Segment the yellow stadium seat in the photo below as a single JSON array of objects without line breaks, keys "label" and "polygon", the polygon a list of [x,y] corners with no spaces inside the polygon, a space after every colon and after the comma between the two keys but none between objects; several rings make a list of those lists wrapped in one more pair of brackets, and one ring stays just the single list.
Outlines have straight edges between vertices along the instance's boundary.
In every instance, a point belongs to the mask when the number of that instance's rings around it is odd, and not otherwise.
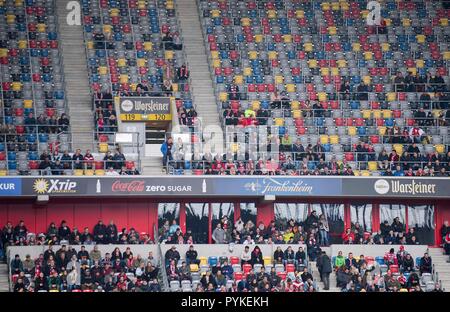
[{"label": "yellow stadium seat", "polygon": [[360,176],[361,175],[359,170],[353,170],[355,176]]},{"label": "yellow stadium seat", "polygon": [[339,144],[339,136],[337,135],[330,135],[330,144]]},{"label": "yellow stadium seat", "polygon": [[292,114],[293,116],[293,118],[300,118],[302,117],[302,113],[301,110],[293,110]]},{"label": "yellow stadium seat", "polygon": [[236,153],[239,149],[239,143],[232,143],[231,147],[231,151],[232,153]]},{"label": "yellow stadium seat", "polygon": [[417,59],[416,62],[416,67],[419,68],[423,68],[425,64],[424,60],[420,59]]},{"label": "yellow stadium seat", "polygon": [[393,147],[394,150],[396,150],[397,154],[401,155],[403,152],[403,145],[401,144],[394,144]]},{"label": "yellow stadium seat", "polygon": [[89,50],[93,50],[94,48],[94,42],[92,41],[87,41],[87,49]]},{"label": "yellow stadium seat", "polygon": [[177,83],[173,83],[172,86],[173,92],[178,92],[179,90],[179,85]]},{"label": "yellow stadium seat", "polygon": [[396,93],[394,92],[389,92],[385,95],[387,96],[387,101],[390,102],[396,101]]},{"label": "yellow stadium seat", "polygon": [[214,59],[213,62],[213,66],[214,68],[218,68],[221,67],[221,63],[220,59]]},{"label": "yellow stadium seat", "polygon": [[[220,17],[220,12],[221,14],[220,10],[214,9],[215,10],[211,10],[211,17],[216,18]],[[242,20],[241,21],[242,23]]]},{"label": "yellow stadium seat", "polygon": [[340,3],[338,2],[332,2],[331,5],[331,9],[334,11],[339,11],[340,9]]},{"label": "yellow stadium seat", "polygon": [[275,10],[268,10],[267,12],[267,16],[269,19],[273,19],[277,17],[276,12]]},{"label": "yellow stadium seat", "polygon": [[141,58],[138,58],[137,61],[137,66],[140,67],[146,67],[146,60]]},{"label": "yellow stadium seat", "polygon": [[348,134],[351,136],[355,136],[357,132],[356,129],[357,128],[353,126],[349,126],[348,129]]},{"label": "yellow stadium seat", "polygon": [[20,40],[18,43],[18,48],[21,49],[25,49],[29,46],[28,45],[26,40]]},{"label": "yellow stadium seat", "polygon": [[103,25],[103,31],[106,35],[107,34],[112,32],[112,26],[110,25]]},{"label": "yellow stadium seat", "polygon": [[84,173],[86,176],[93,176],[94,174],[94,170],[90,169],[86,169]]},{"label": "yellow stadium seat", "polygon": [[16,19],[15,15],[8,14],[7,17],[7,23],[10,24],[11,24],[15,23],[15,19]]},{"label": "yellow stadium seat", "polygon": [[312,52],[313,50],[313,44],[308,42],[309,43],[305,43],[304,46],[303,44],[305,52]]},{"label": "yellow stadium seat", "polygon": [[4,48],[3,48],[1,49],[0,50],[0,57],[7,57],[8,55],[8,49]]},{"label": "yellow stadium seat", "polygon": [[414,76],[417,74],[417,68],[413,67],[409,67],[408,70],[408,72],[412,73]]},{"label": "yellow stadium seat", "polygon": [[371,78],[370,76],[363,76],[363,79],[362,79],[365,84],[370,84],[372,79]]},{"label": "yellow stadium seat", "polygon": [[197,264],[190,264],[190,271],[193,272],[198,272],[199,270],[199,268]]},{"label": "yellow stadium seat", "polygon": [[22,83],[20,82],[13,82],[11,85],[12,90],[15,91],[21,91],[22,87]]},{"label": "yellow stadium seat", "polygon": [[346,1],[340,1],[341,9],[341,10],[346,11],[350,10],[349,9],[349,3]]},{"label": "yellow stadium seat", "polygon": [[199,257],[200,263],[200,265],[207,265],[207,258],[203,256],[201,257]]},{"label": "yellow stadium seat", "polygon": [[387,52],[390,51],[390,44],[388,43],[382,43],[381,46],[383,52]]},{"label": "yellow stadium seat", "polygon": [[153,47],[153,43],[151,42],[144,42],[144,50],[147,51],[152,51]]},{"label": "yellow stadium seat", "polygon": [[146,1],[144,0],[139,0],[138,3],[138,8],[142,10],[145,9],[146,9]]},{"label": "yellow stadium seat", "polygon": [[375,161],[369,161],[368,163],[368,167],[369,171],[377,171],[378,167],[377,169],[377,162]]},{"label": "yellow stadium seat", "polygon": [[22,7],[23,5],[23,0],[15,0],[15,6],[18,7]]},{"label": "yellow stadium seat", "polygon": [[369,110],[363,110],[362,113],[363,118],[366,119],[370,119],[371,117],[371,111]]},{"label": "yellow stadium seat", "polygon": [[354,52],[359,52],[361,49],[361,44],[359,43],[353,43],[352,46]]},{"label": "yellow stadium seat", "polygon": [[392,118],[392,111],[390,110],[382,110],[383,118]]},{"label": "yellow stadium seat", "polygon": [[305,14],[306,13],[302,10],[296,10],[296,17],[299,18],[304,18]]},{"label": "yellow stadium seat", "polygon": [[337,33],[337,28],[333,26],[329,27],[328,26],[328,31],[330,35],[336,35]]},{"label": "yellow stadium seat", "polygon": [[321,134],[320,139],[321,144],[328,144],[329,140],[329,139],[328,135],[322,135]]},{"label": "yellow stadium seat", "polygon": [[252,74],[252,69],[249,67],[244,67],[243,72],[244,76],[251,76]]},{"label": "yellow stadium seat", "polygon": [[169,10],[173,10],[174,8],[174,6],[173,2],[168,2],[166,5],[166,9]]},{"label": "yellow stadium seat", "polygon": [[417,44],[418,43],[422,44],[425,43],[426,39],[426,36],[421,34],[420,34],[416,35]]},{"label": "yellow stadium seat", "polygon": [[211,58],[214,60],[219,59],[219,52],[217,51],[211,51]]},{"label": "yellow stadium seat", "polygon": [[102,169],[99,169],[95,170],[95,175],[98,176],[103,176],[105,175],[105,171]]},{"label": "yellow stadium seat", "polygon": [[403,18],[402,21],[403,26],[406,27],[410,27],[411,25],[411,19],[407,18]]},{"label": "yellow stadium seat", "polygon": [[234,78],[234,83],[238,85],[242,85],[244,80],[243,81],[243,76],[241,75],[236,75]]},{"label": "yellow stadium seat", "polygon": [[168,60],[172,60],[174,56],[174,52],[171,50],[166,50],[164,56],[165,54],[165,59]]},{"label": "yellow stadium seat", "polygon": [[83,170],[81,169],[75,169],[74,171],[74,175],[77,176],[83,176]]},{"label": "yellow stadium seat", "polygon": [[373,58],[373,52],[367,51],[368,52],[364,52],[364,56],[365,60],[372,60]]},{"label": "yellow stadium seat", "polygon": [[270,51],[269,50],[268,55],[269,60],[275,60],[279,57],[278,56],[276,51]]},{"label": "yellow stadium seat", "polygon": [[275,83],[278,84],[282,84],[284,80],[284,77],[281,75],[276,75],[275,78]]},{"label": "yellow stadium seat", "polygon": [[99,66],[98,71],[100,75],[107,75],[108,71],[107,67],[103,66]]},{"label": "yellow stadium seat", "polygon": [[378,119],[380,119],[382,115],[382,112],[379,110],[373,110],[373,112],[372,110],[373,118]]},{"label": "yellow stadium seat", "polygon": [[408,292],[408,289],[404,288],[402,288],[398,291],[401,292]]},{"label": "yellow stadium seat", "polygon": [[391,26],[392,24],[392,20],[389,18],[385,18],[384,20],[387,27]]},{"label": "yellow stadium seat", "polygon": [[258,58],[258,52],[256,51],[249,51],[248,53],[249,59],[254,60]]},{"label": "yellow stadium seat", "polygon": [[445,60],[450,60],[450,51],[445,51],[443,54],[444,61]]},{"label": "yellow stadium seat", "polygon": [[268,265],[272,264],[272,258],[269,256],[265,256],[263,257],[264,265]]},{"label": "yellow stadium seat", "polygon": [[40,23],[38,24],[37,25],[37,30],[39,33],[43,33],[46,32],[46,24]]},{"label": "yellow stadium seat", "polygon": [[336,67],[332,67],[331,70],[331,75],[334,76],[339,76],[339,69]]},{"label": "yellow stadium seat", "polygon": [[339,68],[343,68],[347,67],[347,61],[345,60],[339,60],[338,59],[337,64]]},{"label": "yellow stadium seat", "polygon": [[258,34],[254,36],[255,43],[259,43],[263,42],[264,37],[260,34]]},{"label": "yellow stadium seat", "polygon": [[284,43],[291,43],[292,41],[292,35],[288,34],[284,35],[283,36]]},{"label": "yellow stadium seat", "polygon": [[122,75],[120,75],[120,83],[128,83],[129,78],[128,75],[124,74]]},{"label": "yellow stadium seat", "polygon": [[24,108],[28,108],[28,109],[33,107],[33,100],[31,100],[27,99],[29,100],[24,100]]},{"label": "yellow stadium seat", "polygon": [[274,121],[275,121],[275,125],[278,126],[283,126],[284,124],[284,119],[282,118],[275,118]]},{"label": "yellow stadium seat", "polygon": [[252,110],[257,111],[260,109],[260,101],[252,101]]},{"label": "yellow stadium seat", "polygon": [[330,10],[330,4],[327,2],[325,2],[321,4],[322,9],[323,11],[327,11]]},{"label": "yellow stadium seat", "polygon": [[125,58],[119,58],[117,61],[117,66],[120,67],[124,67],[128,64],[127,63]]},{"label": "yellow stadium seat", "polygon": [[435,147],[436,151],[440,154],[445,153],[445,145],[441,144],[439,144],[435,145]]},{"label": "yellow stadium seat", "polygon": [[294,92],[296,91],[296,87],[295,84],[287,84],[286,87],[286,91],[290,93]]},{"label": "yellow stadium seat", "polygon": [[228,94],[225,92],[221,92],[220,91],[219,96],[220,101],[224,102],[228,100]]},{"label": "yellow stadium seat", "polygon": [[292,110],[296,110],[299,109],[300,105],[299,101],[294,100],[294,101],[291,102],[291,108]]},{"label": "yellow stadium seat", "polygon": [[378,130],[379,135],[384,136],[386,132],[386,127],[382,126],[383,127],[379,127]]},{"label": "yellow stadium seat", "polygon": [[116,8],[112,8],[111,10],[110,8],[110,16],[113,17],[117,17],[119,16],[120,10]]},{"label": "yellow stadium seat", "polygon": [[308,61],[308,64],[310,68],[315,68],[319,65],[318,64],[317,60],[313,59],[312,59]]},{"label": "yellow stadium seat", "polygon": [[369,171],[367,170],[362,170],[361,172],[361,176],[370,176],[371,175]]},{"label": "yellow stadium seat", "polygon": [[7,174],[7,170],[0,170],[0,176],[6,176]]},{"label": "yellow stadium seat", "polygon": [[250,26],[250,18],[245,17],[241,19],[241,26]]},{"label": "yellow stadium seat", "polygon": [[440,21],[440,25],[444,27],[447,27],[449,25],[448,20],[448,18],[441,18]]},{"label": "yellow stadium seat", "polygon": [[137,84],[136,83],[132,83],[131,85],[130,83],[130,87],[133,92],[136,91],[137,87]]},{"label": "yellow stadium seat", "polygon": [[324,67],[320,69],[322,77],[323,76],[329,76],[330,72],[330,69],[326,67]]},{"label": "yellow stadium seat", "polygon": [[99,151],[100,153],[104,153],[108,152],[109,149],[108,144],[109,143],[99,143]]},{"label": "yellow stadium seat", "polygon": [[318,100],[322,102],[323,101],[327,101],[327,93],[325,92],[320,92],[316,95],[318,95]]}]

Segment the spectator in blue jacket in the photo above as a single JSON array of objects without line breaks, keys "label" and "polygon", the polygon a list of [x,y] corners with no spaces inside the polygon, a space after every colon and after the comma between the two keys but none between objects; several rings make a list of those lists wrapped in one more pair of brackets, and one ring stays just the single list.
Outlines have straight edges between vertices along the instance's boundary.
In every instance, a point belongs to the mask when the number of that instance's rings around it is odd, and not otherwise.
[{"label": "spectator in blue jacket", "polygon": [[173,160],[172,154],[171,150],[173,145],[173,141],[172,137],[169,137],[162,145],[160,150],[163,155],[163,166],[166,167],[167,165],[167,161],[169,161]]}]

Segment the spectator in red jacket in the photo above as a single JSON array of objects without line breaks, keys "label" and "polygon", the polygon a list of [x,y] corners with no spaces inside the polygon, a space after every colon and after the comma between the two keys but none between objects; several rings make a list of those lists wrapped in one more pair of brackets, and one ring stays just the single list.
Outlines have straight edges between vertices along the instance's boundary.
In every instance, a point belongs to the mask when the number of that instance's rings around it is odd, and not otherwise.
[{"label": "spectator in red jacket", "polygon": [[353,232],[352,232],[350,228],[347,228],[345,232],[342,235],[342,239],[344,244],[346,244],[348,243],[350,238],[351,238],[351,242],[354,242],[355,237]]}]

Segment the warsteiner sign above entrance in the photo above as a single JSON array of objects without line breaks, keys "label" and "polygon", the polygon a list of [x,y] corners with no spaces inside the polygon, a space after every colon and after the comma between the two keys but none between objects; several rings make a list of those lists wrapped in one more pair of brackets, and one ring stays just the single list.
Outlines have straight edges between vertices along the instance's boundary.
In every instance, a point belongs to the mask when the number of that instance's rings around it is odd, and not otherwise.
[{"label": "warsteiner sign above entrance", "polygon": [[119,115],[121,121],[126,121],[130,122],[135,121],[171,121],[172,117],[171,112],[171,103],[174,99],[170,97],[121,97],[117,100],[119,101],[118,105]]},{"label": "warsteiner sign above entrance", "polygon": [[[209,176],[141,176],[95,177],[51,176],[49,177],[6,177],[1,179],[2,185],[8,186],[8,191],[0,192],[0,197],[7,196],[23,196],[34,197],[38,195],[48,195],[52,197],[119,197],[130,196],[172,198],[205,197],[245,197],[262,198],[267,195],[273,195],[279,198],[302,198],[311,197],[354,198],[361,197],[435,199],[440,198],[450,198],[450,178],[364,177],[345,177],[301,176],[295,177],[273,176],[243,176],[233,177]],[[10,190],[12,184],[16,185],[14,192]]]}]

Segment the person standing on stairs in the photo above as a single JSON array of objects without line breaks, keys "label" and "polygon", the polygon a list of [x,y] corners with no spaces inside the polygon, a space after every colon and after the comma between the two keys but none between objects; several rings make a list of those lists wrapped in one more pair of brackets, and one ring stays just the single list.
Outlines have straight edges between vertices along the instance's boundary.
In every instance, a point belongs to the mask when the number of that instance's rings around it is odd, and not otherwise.
[{"label": "person standing on stairs", "polygon": [[332,267],[330,257],[323,250],[320,263],[320,269],[318,265],[318,268],[321,273],[321,277],[322,281],[324,284],[324,290],[329,290],[329,285],[330,281],[329,278],[330,274],[332,271]]}]

